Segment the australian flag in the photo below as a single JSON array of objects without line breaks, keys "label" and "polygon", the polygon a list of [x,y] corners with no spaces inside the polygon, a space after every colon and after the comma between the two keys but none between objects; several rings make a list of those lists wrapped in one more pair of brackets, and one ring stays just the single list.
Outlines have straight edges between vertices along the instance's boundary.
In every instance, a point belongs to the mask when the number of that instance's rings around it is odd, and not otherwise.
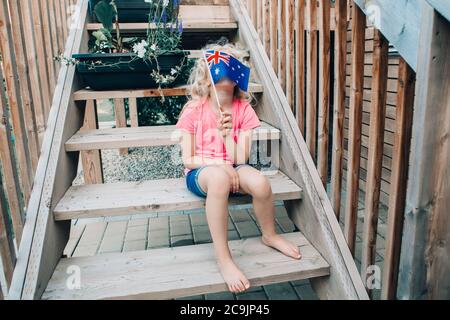
[{"label": "australian flag", "polygon": [[224,77],[228,77],[232,81],[236,83],[241,90],[246,91],[248,90],[248,86],[250,74],[250,68],[243,64],[237,59],[231,55],[220,51],[210,50],[203,51],[203,52],[207,61],[214,83],[215,84],[220,81]]}]

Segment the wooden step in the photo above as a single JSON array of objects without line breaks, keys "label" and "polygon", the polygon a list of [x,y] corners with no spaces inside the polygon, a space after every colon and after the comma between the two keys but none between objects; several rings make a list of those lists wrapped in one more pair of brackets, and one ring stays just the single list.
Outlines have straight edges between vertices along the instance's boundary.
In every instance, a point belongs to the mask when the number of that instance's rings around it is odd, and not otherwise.
[{"label": "wooden step", "polygon": [[[232,31],[237,29],[237,23],[233,18],[229,6],[211,5],[180,5],[179,16],[183,23],[183,28],[184,32],[204,32],[227,31]],[[138,32],[145,32],[148,27],[148,23],[120,23],[119,25],[121,33]],[[103,24],[97,23],[87,23],[87,31],[93,31],[101,28]],[[154,28],[156,24],[152,23],[149,27]]]},{"label": "wooden step", "polygon": [[[169,299],[224,291],[228,290],[219,271],[216,261],[212,243],[204,244],[121,253],[102,254],[90,257],[81,257],[61,259],[57,266],[42,298],[47,299],[83,299],[87,300],[102,299]],[[299,231],[282,235],[287,239],[295,243],[302,252],[302,259],[296,260],[288,257],[273,249],[262,244],[260,238],[252,238],[230,241],[229,246],[236,263],[247,277],[252,286],[258,286],[281,282],[293,281],[329,275],[329,265],[320,254]],[[70,266],[76,266],[80,268],[81,281],[80,288],[71,290],[67,288],[67,271]]]},{"label": "wooden step", "polygon": [[[137,127],[115,128],[84,130],[80,130],[66,142],[65,147],[66,151],[71,152],[75,151],[104,149],[115,149],[135,147],[145,147],[171,145],[179,144],[179,135],[174,125],[168,126],[153,126]],[[280,136],[280,131],[266,123],[262,122],[261,127],[257,128],[253,130],[253,140],[279,140]]]},{"label": "wooden step", "polygon": [[[129,215],[141,213],[173,211],[203,208],[205,204],[205,199],[197,196],[187,190],[185,178],[173,179],[151,180],[136,182],[126,182],[106,184],[96,184],[71,186],[56,206],[54,210],[54,219],[59,220],[67,220],[81,218],[89,218],[111,216]],[[287,200],[300,199],[302,195],[302,189],[281,172],[267,176],[271,184],[275,200]],[[230,197],[230,204],[245,204],[251,202],[250,196]]]},{"label": "wooden step", "polygon": [[[75,101],[89,100],[102,99],[111,99],[118,98],[116,99],[127,98],[140,98],[159,97],[160,93],[157,88],[152,89],[134,89],[103,91],[97,91],[89,89],[82,89],[74,92],[73,97]],[[163,88],[162,91],[165,96],[185,96],[188,85],[184,85],[171,88]],[[263,87],[261,84],[249,82],[248,91],[252,93],[263,93]]]}]

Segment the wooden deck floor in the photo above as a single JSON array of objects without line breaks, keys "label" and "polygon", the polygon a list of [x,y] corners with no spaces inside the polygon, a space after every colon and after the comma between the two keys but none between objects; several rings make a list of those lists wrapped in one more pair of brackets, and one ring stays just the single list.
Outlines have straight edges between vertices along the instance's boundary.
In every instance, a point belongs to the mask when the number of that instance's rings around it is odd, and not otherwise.
[{"label": "wooden deck floor", "polygon": [[[169,216],[162,214],[149,214],[124,217],[85,219],[75,220],[72,225],[70,239],[65,250],[65,256],[90,256],[103,253],[135,251],[163,247],[188,245],[211,242],[211,237],[204,212],[198,211],[185,211],[175,216]],[[227,300],[249,300],[256,299],[303,300],[318,299],[310,285],[309,280],[303,280],[250,288],[247,292],[238,294],[226,292],[181,298],[185,300],[208,300],[212,299]],[[237,206],[230,209],[228,232],[230,240],[260,236],[261,232],[252,209],[248,206]],[[286,233],[295,231],[295,226],[288,217],[283,206],[276,206],[276,227],[278,233]]]}]

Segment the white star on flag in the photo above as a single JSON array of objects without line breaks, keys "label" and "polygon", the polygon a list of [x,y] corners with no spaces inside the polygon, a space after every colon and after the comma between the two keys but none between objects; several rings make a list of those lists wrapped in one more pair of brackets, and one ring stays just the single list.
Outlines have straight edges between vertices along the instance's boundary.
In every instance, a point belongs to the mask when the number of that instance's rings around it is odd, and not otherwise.
[{"label": "white star on flag", "polygon": [[218,75],[220,71],[219,70],[217,67],[215,70],[215,74]]}]

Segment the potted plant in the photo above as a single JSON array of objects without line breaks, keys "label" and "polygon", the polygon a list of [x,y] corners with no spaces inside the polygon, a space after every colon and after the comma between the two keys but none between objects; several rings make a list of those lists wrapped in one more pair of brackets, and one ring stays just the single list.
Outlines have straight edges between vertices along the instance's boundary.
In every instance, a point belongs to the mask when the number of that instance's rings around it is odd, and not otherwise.
[{"label": "potted plant", "polygon": [[102,24],[102,28],[93,32],[89,44],[89,53],[74,54],[70,59],[60,57],[66,64],[75,64],[86,85],[95,90],[112,90],[142,88],[158,88],[162,94],[161,87],[172,86],[186,84],[186,78],[179,75],[184,72],[187,65],[187,57],[189,52],[180,49],[181,37],[183,31],[182,22],[178,17],[179,7],[179,0],[149,0],[148,27],[145,37],[122,37],[119,28],[117,7],[114,0],[100,0],[96,5],[94,10],[98,19]]},{"label": "potted plant", "polygon": [[[115,0],[116,5],[118,13],[118,18],[120,22],[148,22],[148,12],[150,8],[150,1],[146,0]],[[89,0],[89,11],[91,16],[95,21],[99,22],[94,11],[95,7],[101,0]]]}]

